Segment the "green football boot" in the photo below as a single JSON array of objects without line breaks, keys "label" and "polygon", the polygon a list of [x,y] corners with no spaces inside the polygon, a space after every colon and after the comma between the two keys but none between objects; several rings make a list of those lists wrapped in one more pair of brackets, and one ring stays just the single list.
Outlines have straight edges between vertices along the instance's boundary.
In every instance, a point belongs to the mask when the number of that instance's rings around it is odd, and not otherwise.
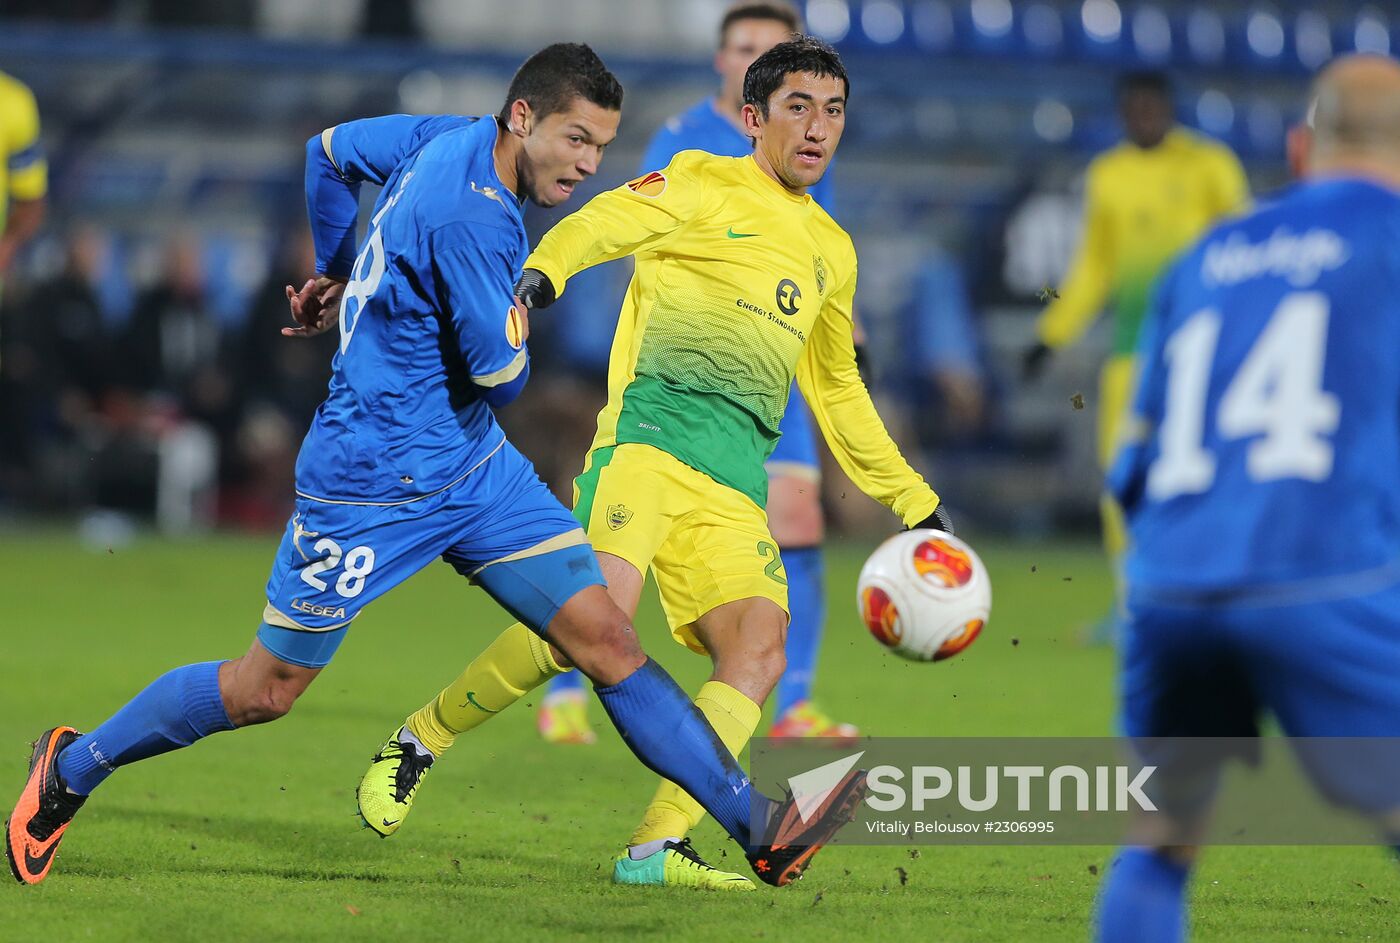
[{"label": "green football boot", "polygon": [[754,891],[755,885],[744,875],[722,871],[707,864],[695,851],[688,838],[678,842],[668,841],[662,849],[643,859],[633,860],[625,850],[615,861],[612,881],[617,884],[687,887],[715,891]]},{"label": "green football boot", "polygon": [[399,742],[401,728],[393,733],[375,755],[357,790],[358,811],[365,825],[383,837],[388,837],[398,829],[411,810],[415,795],[433,762],[433,756],[419,753],[412,744]]}]

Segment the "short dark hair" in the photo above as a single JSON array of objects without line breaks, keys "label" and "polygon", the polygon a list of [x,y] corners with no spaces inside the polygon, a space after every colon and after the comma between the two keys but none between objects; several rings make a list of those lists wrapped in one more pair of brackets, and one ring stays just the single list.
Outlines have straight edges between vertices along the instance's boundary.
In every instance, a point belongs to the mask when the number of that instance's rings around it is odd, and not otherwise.
[{"label": "short dark hair", "polygon": [[1116,96],[1120,97],[1133,92],[1145,92],[1155,94],[1168,100],[1172,99],[1172,85],[1169,76],[1161,70],[1133,70],[1121,74],[1117,79],[1115,85]]},{"label": "short dark hair", "polygon": [[517,100],[524,99],[538,118],[565,111],[573,100],[580,97],[607,110],[620,110],[624,93],[620,83],[599,57],[587,44],[559,43],[546,47],[533,55],[522,64],[511,81],[499,119],[504,124],[508,123],[512,105]]},{"label": "short dark hair", "polygon": [[743,101],[756,107],[765,119],[769,116],[768,101],[789,75],[799,73],[840,79],[844,85],[844,96],[849,97],[850,85],[848,76],[839,55],[832,46],[816,38],[804,35],[774,46],[755,60],[746,72],[743,85]]},{"label": "short dark hair", "polygon": [[778,22],[786,27],[789,32],[796,34],[801,32],[801,20],[796,10],[784,3],[737,3],[725,13],[719,28],[719,46],[724,46],[728,30],[734,23],[745,20],[765,20]]}]

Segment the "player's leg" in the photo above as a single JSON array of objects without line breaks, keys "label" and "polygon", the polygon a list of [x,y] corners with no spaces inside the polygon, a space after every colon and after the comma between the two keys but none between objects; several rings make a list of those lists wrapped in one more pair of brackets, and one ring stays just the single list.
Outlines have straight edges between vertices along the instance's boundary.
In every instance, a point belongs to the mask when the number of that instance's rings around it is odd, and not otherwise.
[{"label": "player's leg", "polygon": [[[1107,360],[1101,371],[1099,381],[1099,404],[1096,423],[1097,456],[1101,469],[1108,471],[1117,450],[1123,422],[1130,408],[1136,372],[1135,358],[1129,355],[1114,355]],[[1122,511],[1112,497],[1105,493],[1099,497],[1103,546],[1113,574],[1116,596],[1111,611],[1090,629],[1087,640],[1092,644],[1111,644],[1121,630],[1124,619],[1123,606],[1122,564],[1127,548],[1127,530]]]},{"label": "player's leg", "polygon": [[1374,821],[1385,843],[1400,847],[1400,726],[1400,630],[1400,585],[1350,596],[1322,593],[1323,601],[1279,606],[1253,606],[1239,614],[1251,653],[1250,668],[1262,698],[1292,742],[1292,749],[1314,783],[1332,804],[1357,811]]},{"label": "player's leg", "polygon": [[825,591],[822,548],[825,522],[820,499],[820,468],[811,416],[795,384],[779,429],[781,437],[766,466],[770,477],[766,510],[769,528],[780,550],[789,586],[790,621],[786,641],[786,671],[777,689],[772,736],[853,738],[859,734],[853,725],[835,722],[815,705],[811,695],[825,622]]},{"label": "player's leg", "polygon": [[[1152,747],[1157,741],[1140,738],[1255,737],[1258,697],[1237,644],[1234,624],[1206,610],[1136,604],[1125,630],[1120,657],[1121,727],[1126,735]],[[1184,770],[1171,753],[1151,758],[1158,769],[1153,779],[1161,791],[1152,793],[1162,815],[1175,825],[1166,832],[1145,832],[1137,836],[1140,845],[1122,849],[1108,868],[1096,905],[1095,931],[1098,941],[1148,941],[1171,943],[1185,939],[1187,923],[1186,898],[1195,850],[1189,841],[1207,817],[1220,771],[1219,762],[1203,766],[1195,760]]]},{"label": "player's leg", "polygon": [[[522,623],[517,622],[499,636],[431,701],[407,719],[405,731],[436,758],[446,752],[460,735],[471,730],[500,713],[527,693],[572,667],[565,657]],[[611,598],[629,617],[635,613],[642,586],[642,575],[632,564],[611,555],[601,555],[599,561]],[[582,679],[582,672],[568,672]]]},{"label": "player's leg", "polygon": [[[784,640],[787,612],[770,598],[753,597],[725,603],[699,617],[688,629],[690,637],[710,652],[715,669],[694,700],[731,754],[739,756],[748,743],[760,721],[762,706],[782,675],[785,664]],[[662,781],[628,843],[627,850],[615,861],[614,878],[618,883],[647,884],[684,883],[661,871],[656,855],[663,849],[682,842],[705,814],[700,804],[672,781]],[[725,872],[706,873],[704,885],[728,889],[748,880]]]},{"label": "player's leg", "polygon": [[[519,622],[502,634],[433,700],[409,717],[403,730],[424,746],[434,759],[447,751],[458,736],[484,722],[533,689],[568,670],[567,662],[561,663],[561,654]],[[601,561],[610,597],[627,616],[634,616],[639,602],[645,569],[671,522],[661,486],[639,485],[635,477],[612,465],[615,448],[606,448],[590,454],[575,487],[575,518],[590,531],[595,503],[605,520],[616,493],[637,494],[644,502],[629,509],[619,527],[598,524],[608,536],[613,559]],[[473,576],[471,564],[463,564],[462,572]],[[603,501],[595,501],[602,482]]]},{"label": "player's leg", "polygon": [[[652,567],[674,638],[694,651],[712,655],[716,670],[695,701],[730,751],[738,756],[758,724],[761,705],[783,672],[788,580],[761,509],[747,497],[677,463],[670,491],[692,508],[657,551]],[[674,883],[658,879],[654,867],[649,880],[637,859],[658,842],[672,842],[684,836],[704,812],[682,786],[663,781],[631,840],[626,857],[635,863],[630,883]],[[805,867],[805,859],[795,857],[788,860],[752,859],[757,870],[773,865],[791,876]]]},{"label": "player's leg", "polygon": [[7,854],[17,879],[34,884],[47,874],[58,839],[85,798],[119,767],[188,746],[213,733],[270,721],[284,716],[334,654],[358,610],[427,562],[421,547],[398,547],[395,536],[400,518],[408,518],[407,529],[422,535],[421,523],[435,510],[430,502],[412,511],[321,505],[303,500],[289,523],[272,569],[263,623],[248,653],[234,660],[187,665],[164,673],[86,736],[68,727],[55,727],[38,741],[28,784],[7,824]]}]

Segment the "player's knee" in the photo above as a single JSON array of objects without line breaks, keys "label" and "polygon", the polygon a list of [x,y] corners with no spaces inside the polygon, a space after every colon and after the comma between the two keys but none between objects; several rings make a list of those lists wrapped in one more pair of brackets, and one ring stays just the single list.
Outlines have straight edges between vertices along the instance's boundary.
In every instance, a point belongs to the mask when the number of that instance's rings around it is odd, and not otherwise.
[{"label": "player's knee", "polygon": [[786,669],[785,634],[783,625],[773,625],[754,633],[752,663],[755,671],[766,681],[775,685]]},{"label": "player's knee", "polygon": [[301,686],[270,680],[241,692],[225,692],[225,706],[231,721],[237,727],[266,723],[278,719],[289,713],[301,691]]},{"label": "player's knee", "polygon": [[594,618],[575,632],[573,641],[569,648],[568,656],[576,666],[597,683],[610,685],[623,679],[646,660],[630,620],[619,610],[615,610]]}]

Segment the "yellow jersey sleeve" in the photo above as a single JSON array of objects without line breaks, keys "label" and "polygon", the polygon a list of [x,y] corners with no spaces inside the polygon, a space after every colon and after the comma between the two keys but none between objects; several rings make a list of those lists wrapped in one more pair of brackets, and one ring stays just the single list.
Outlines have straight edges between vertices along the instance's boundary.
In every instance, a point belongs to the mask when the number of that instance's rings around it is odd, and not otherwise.
[{"label": "yellow jersey sleeve", "polygon": [[858,488],[892,510],[909,527],[932,515],[940,498],[917,472],[908,464],[890,437],[857,370],[853,342],[852,310],[857,277],[853,266],[850,277],[822,308],[795,371],[798,385],[839,465]]},{"label": "yellow jersey sleeve", "polygon": [[704,197],[704,176],[697,172],[697,157],[707,156],[698,151],[682,151],[663,170],[650,172],[610,191],[603,192],[551,228],[525,262],[525,267],[537,269],[550,279],[557,295],[562,295],[568,279],[588,267],[637,253],[662,248],[670,238],[697,216]]},{"label": "yellow jersey sleeve", "polygon": [[1041,342],[1054,349],[1072,344],[1085,333],[1105,306],[1115,275],[1112,221],[1105,204],[1105,172],[1103,162],[1095,161],[1089,168],[1086,184],[1083,235],[1065,277],[1057,289],[1058,295],[1043,312],[1037,324],[1037,333]]},{"label": "yellow jersey sleeve", "polygon": [[33,94],[27,87],[15,80],[8,80],[0,89],[0,129],[3,133],[3,158],[6,164],[8,197],[15,200],[36,200],[45,196],[47,188],[47,168],[40,142],[40,126],[38,109]]}]

